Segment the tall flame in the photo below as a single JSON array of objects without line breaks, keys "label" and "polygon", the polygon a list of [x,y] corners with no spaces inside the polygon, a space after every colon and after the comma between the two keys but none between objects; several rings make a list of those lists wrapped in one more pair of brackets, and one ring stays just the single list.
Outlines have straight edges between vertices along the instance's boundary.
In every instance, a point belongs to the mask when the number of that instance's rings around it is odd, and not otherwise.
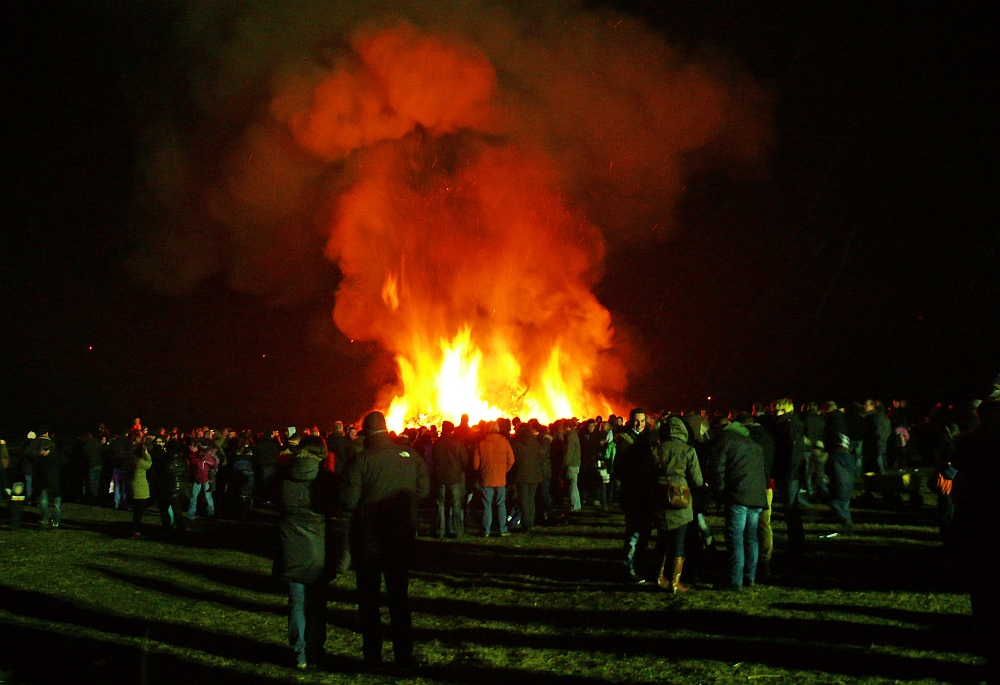
[{"label": "tall flame", "polygon": [[612,413],[611,406],[605,398],[588,394],[582,387],[570,388],[563,366],[568,360],[562,356],[558,345],[553,347],[548,362],[539,375],[539,388],[534,390],[524,385],[520,367],[514,355],[506,351],[498,353],[484,366],[483,353],[471,340],[470,328],[464,326],[452,340],[439,340],[439,350],[415,349],[412,357],[401,354],[396,357],[404,393],[392,400],[386,415],[388,426],[397,431],[409,424],[438,424],[445,419],[455,422],[465,413],[473,423],[502,416],[519,416],[536,418],[547,424],[559,418],[574,416],[576,412]]},{"label": "tall flame", "polygon": [[149,202],[162,220],[149,247],[135,257],[134,270],[168,292],[187,291],[222,268],[232,288],[286,303],[314,293],[326,267],[314,253],[317,237],[342,274],[332,318],[348,339],[374,341],[396,359],[398,380],[375,400],[397,429],[409,422],[521,416],[540,420],[608,413],[626,385],[626,359],[617,355],[610,313],[592,293],[603,268],[606,239],[634,247],[660,237],[683,190],[686,169],[702,148],[739,160],[752,160],[764,138],[755,87],[721,64],[693,62],[635,19],[587,11],[582,3],[503,3],[426,0],[419,3],[295,3],[261,0],[250,3],[197,2],[185,16],[182,33],[200,59],[182,109],[168,116],[148,162]]}]

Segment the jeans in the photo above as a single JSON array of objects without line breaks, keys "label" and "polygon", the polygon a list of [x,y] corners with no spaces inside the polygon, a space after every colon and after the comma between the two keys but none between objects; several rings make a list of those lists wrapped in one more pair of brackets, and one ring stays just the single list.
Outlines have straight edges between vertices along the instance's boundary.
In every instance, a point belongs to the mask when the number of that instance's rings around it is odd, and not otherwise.
[{"label": "jeans", "polygon": [[191,500],[187,514],[189,519],[194,519],[196,515],[198,499],[199,493],[203,493],[206,504],[206,517],[213,518],[215,514],[214,505],[212,494],[209,490],[209,483],[193,483]]},{"label": "jeans", "polygon": [[851,441],[851,453],[855,460],[855,479],[860,479],[863,474],[863,441]]},{"label": "jeans", "polygon": [[850,504],[854,485],[854,478],[855,456],[844,450],[831,452],[830,458],[832,465],[831,492],[831,507],[838,518],[845,523],[851,522]]},{"label": "jeans", "polygon": [[570,497],[571,511],[579,511],[582,506],[578,483],[580,467],[566,466],[566,479]]},{"label": "jeans", "polygon": [[538,484],[534,483],[517,483],[517,490],[522,511],[521,530],[531,530],[535,523],[535,500],[537,492]]},{"label": "jeans", "polygon": [[627,510],[625,514],[625,536],[622,562],[627,571],[635,571],[646,551],[652,530],[652,520],[646,513]]},{"label": "jeans", "polygon": [[288,641],[294,650],[298,664],[316,665],[323,655],[326,638],[326,583],[302,583],[289,581],[289,595]]},{"label": "jeans", "polygon": [[737,587],[744,585],[750,586],[754,585],[758,558],[758,541],[757,534],[760,514],[763,508],[732,504],[727,507],[726,526],[726,538],[730,548],[729,571],[729,584]]},{"label": "jeans", "polygon": [[168,530],[175,527],[179,530],[183,530],[184,524],[184,517],[179,515],[179,507],[172,503],[161,503],[158,506],[160,517],[162,527]]},{"label": "jeans", "polygon": [[464,519],[465,485],[463,481],[455,484],[438,484],[436,501],[437,509],[436,527],[433,533],[439,538],[446,534],[453,535],[464,533]]},{"label": "jeans", "polygon": [[88,472],[88,479],[91,497],[92,496],[96,502],[101,498],[102,493],[100,483],[102,468],[100,465],[95,467],[89,467]]},{"label": "jeans", "polygon": [[127,501],[128,497],[128,488],[126,478],[122,469],[115,468],[113,474],[114,496],[114,505],[116,509],[125,509],[128,505]]},{"label": "jeans", "polygon": [[61,504],[62,498],[59,496],[52,497],[51,501],[53,505],[53,514],[50,520],[49,507],[50,498],[48,489],[43,489],[40,494],[39,504],[41,516],[41,521],[42,525],[48,525],[51,521],[54,525],[58,525],[61,520]]},{"label": "jeans", "polygon": [[483,486],[481,489],[482,494],[484,535],[487,536],[491,534],[493,515],[493,507],[496,506],[500,533],[507,533],[506,489],[504,486],[496,487],[487,487]]},{"label": "jeans", "polygon": [[685,541],[688,524],[683,524],[675,529],[657,529],[655,553],[655,558],[666,564],[666,568],[672,568],[671,560],[677,558],[685,558]]}]

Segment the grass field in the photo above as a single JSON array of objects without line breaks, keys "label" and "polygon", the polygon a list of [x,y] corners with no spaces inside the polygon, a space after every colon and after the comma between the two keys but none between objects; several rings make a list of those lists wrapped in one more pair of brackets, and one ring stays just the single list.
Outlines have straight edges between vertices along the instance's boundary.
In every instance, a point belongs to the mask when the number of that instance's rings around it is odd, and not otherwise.
[{"label": "grass field", "polygon": [[[99,683],[110,685],[138,683],[490,683],[587,685],[601,683],[776,683],[975,682],[982,677],[982,661],[971,652],[969,597],[954,590],[953,575],[932,523],[933,511],[858,509],[854,531],[826,538],[835,529],[819,508],[808,515],[809,555],[799,568],[790,569],[782,559],[783,525],[778,514],[773,582],[742,594],[712,591],[710,572],[683,598],[618,583],[621,515],[584,514],[575,524],[497,539],[464,538],[440,541],[420,537],[418,562],[411,585],[420,670],[404,675],[362,672],[351,571],[332,582],[329,606],[328,670],[297,672],[286,639],[286,597],[270,576],[274,517],[260,510],[245,522],[217,521],[188,533],[182,540],[159,535],[156,511],[147,514],[148,538],[129,540],[130,516],[122,511],[66,504],[62,528],[39,530],[33,509],[21,531],[0,530],[0,684]],[[711,518],[717,532],[722,519]]]}]

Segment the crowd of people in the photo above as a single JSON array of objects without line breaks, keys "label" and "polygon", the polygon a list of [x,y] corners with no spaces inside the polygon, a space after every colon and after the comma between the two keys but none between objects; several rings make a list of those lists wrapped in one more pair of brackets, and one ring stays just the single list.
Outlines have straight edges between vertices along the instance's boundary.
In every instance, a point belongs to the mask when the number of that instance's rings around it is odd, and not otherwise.
[{"label": "crowd of people", "polygon": [[[585,508],[596,517],[618,509],[623,515],[621,581],[682,594],[702,572],[715,539],[705,517],[715,503],[723,513],[727,558],[720,589],[742,591],[770,574],[774,547],[771,512],[776,508],[786,523],[789,567],[806,552],[803,508],[825,505],[832,524],[846,531],[853,526],[852,505],[861,490],[870,492],[889,482],[884,496],[900,506],[922,504],[912,483],[925,483],[937,494],[937,517],[945,543],[958,551],[973,549],[971,530],[996,513],[989,477],[1000,443],[1000,376],[989,398],[962,406],[937,406],[919,419],[902,399],[885,404],[870,398],[842,407],[831,401],[795,406],[788,397],[733,413],[698,411],[654,415],[636,407],[628,415],[560,420],[546,426],[536,420],[500,419],[470,425],[469,418],[390,433],[380,412],[371,412],[359,427],[337,421],[327,433],[317,427],[260,434],[229,429],[148,430],[138,418],[127,431],[111,432],[104,427],[62,446],[48,429],[34,431],[14,449],[2,442],[3,486],[12,528],[21,526],[25,506],[37,506],[41,528],[60,526],[63,497],[133,511],[132,537],[144,537],[144,513],[155,502],[164,529],[180,532],[200,517],[244,517],[255,507],[278,509],[280,534],[274,573],[289,584],[289,640],[303,669],[319,664],[325,638],[325,584],[340,571],[355,569],[365,664],[380,664],[382,637],[378,613],[380,585],[385,577],[396,664],[413,665],[413,640],[407,589],[420,523],[431,537],[530,535],[536,526],[574,525]],[[974,604],[981,619],[995,591],[980,563],[970,575]],[[995,617],[985,629],[996,636]]]}]

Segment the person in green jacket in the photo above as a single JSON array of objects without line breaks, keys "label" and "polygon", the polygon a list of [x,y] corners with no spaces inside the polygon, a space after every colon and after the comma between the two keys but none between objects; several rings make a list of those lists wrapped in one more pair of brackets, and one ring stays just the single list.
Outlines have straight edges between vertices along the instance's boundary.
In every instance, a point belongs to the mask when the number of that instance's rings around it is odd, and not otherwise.
[{"label": "person in green jacket", "polygon": [[152,459],[148,449],[143,439],[139,436],[134,444],[128,465],[127,472],[130,478],[132,497],[133,527],[132,538],[138,539],[143,537],[141,530],[141,521],[150,501],[150,487],[146,474],[152,465]]}]

